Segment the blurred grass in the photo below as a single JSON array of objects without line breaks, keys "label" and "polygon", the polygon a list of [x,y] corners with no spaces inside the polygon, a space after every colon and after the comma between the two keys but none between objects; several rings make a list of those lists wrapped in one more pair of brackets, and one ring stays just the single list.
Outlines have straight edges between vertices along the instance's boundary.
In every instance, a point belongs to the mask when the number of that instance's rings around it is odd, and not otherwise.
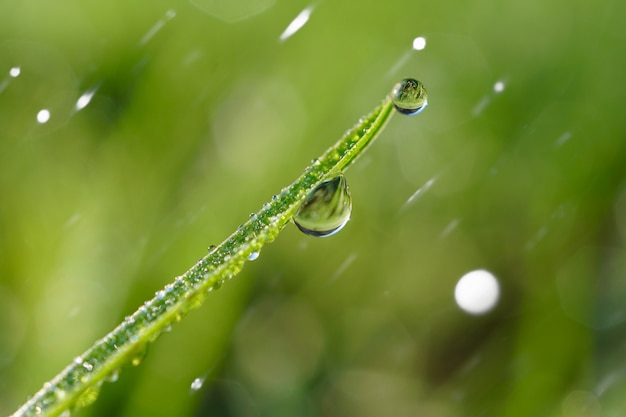
[{"label": "blurred grass", "polygon": [[[397,79],[410,75],[425,83],[431,100],[428,109],[416,119],[396,117],[374,148],[347,173],[354,201],[353,218],[344,231],[331,239],[315,240],[289,228],[233,281],[151,347],[140,367],[124,370],[117,383],[104,385],[100,400],[77,415],[363,416],[568,415],[622,415],[624,404],[624,277],[626,121],[623,116],[625,58],[624,4],[614,0],[595,5],[569,2],[502,4],[489,0],[468,1],[456,5],[402,1],[357,8],[350,1],[317,4],[306,27],[282,44],[277,37],[307,3],[274,4],[259,14],[229,24],[186,2],[65,2],[26,1],[0,4],[0,82],[10,82],[0,93],[0,412],[7,415],[73,358],[233,230],[386,94]],[[498,308],[484,317],[466,316],[454,306],[453,287],[464,272],[484,267],[498,276],[503,292]],[[96,88],[88,107],[74,112],[74,102],[84,91]],[[41,108],[51,109],[50,122],[38,125],[35,116]],[[409,50],[415,36],[427,37],[425,51]],[[432,186],[409,204],[407,199],[432,178]],[[189,387],[196,377],[206,377],[204,387],[192,393]],[[501,79],[505,91],[496,95],[492,86]],[[145,36],[161,20],[163,26],[149,39]],[[20,77],[6,75],[21,64]]]}]

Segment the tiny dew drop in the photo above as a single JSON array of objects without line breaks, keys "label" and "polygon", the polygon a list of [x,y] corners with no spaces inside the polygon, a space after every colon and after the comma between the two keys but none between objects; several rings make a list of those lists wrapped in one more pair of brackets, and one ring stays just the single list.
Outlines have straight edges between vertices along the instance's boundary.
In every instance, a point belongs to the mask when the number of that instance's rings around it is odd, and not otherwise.
[{"label": "tiny dew drop", "polygon": [[147,353],[147,348],[146,344],[141,346],[137,347],[135,351],[132,354],[130,361],[131,366],[136,366],[140,365],[142,361],[145,357]]},{"label": "tiny dew drop", "polygon": [[260,252],[258,251],[254,251],[250,253],[248,257],[248,260],[253,261],[259,258]]},{"label": "tiny dew drop", "polygon": [[89,387],[77,398],[75,405],[79,408],[86,407],[94,403],[98,397],[101,389],[101,385],[100,384]]},{"label": "tiny dew drop", "polygon": [[293,218],[296,225],[303,233],[317,237],[324,237],[333,235],[342,229],[348,221],[350,217],[352,205],[351,197],[347,183],[343,175],[340,175],[332,179],[325,181],[320,184],[307,195]]},{"label": "tiny dew drop", "polygon": [[419,113],[427,106],[427,92],[422,83],[414,79],[406,78],[396,84],[392,90],[391,97],[395,108],[401,113],[407,115],[414,115]]},{"label": "tiny dew drop", "polygon": [[105,381],[108,382],[115,382],[119,379],[119,375],[120,373],[119,369],[113,370],[110,374],[105,377]]}]

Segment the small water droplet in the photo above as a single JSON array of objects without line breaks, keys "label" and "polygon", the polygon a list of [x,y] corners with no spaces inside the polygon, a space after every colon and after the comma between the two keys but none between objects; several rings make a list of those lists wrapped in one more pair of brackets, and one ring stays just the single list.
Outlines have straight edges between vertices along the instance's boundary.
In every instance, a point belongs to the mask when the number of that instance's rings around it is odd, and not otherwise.
[{"label": "small water droplet", "polygon": [[88,388],[77,398],[76,402],[76,406],[80,408],[81,407],[85,407],[90,405],[94,403],[98,397],[101,389],[101,385],[99,384]]},{"label": "small water droplet", "polygon": [[61,389],[56,389],[54,392],[57,399],[61,401],[65,400],[67,393],[65,390]]},{"label": "small water droplet", "polygon": [[119,369],[117,369],[113,371],[105,378],[105,381],[110,382],[116,382],[119,378],[119,373],[120,373]]},{"label": "small water droplet", "polygon": [[319,185],[307,195],[293,218],[296,225],[303,233],[318,237],[324,237],[333,235],[342,229],[348,221],[350,217],[352,205],[351,197],[347,183],[343,175],[340,175],[332,179],[323,182]]},{"label": "small water droplet", "polygon": [[214,245],[209,245],[208,249],[208,253],[209,253],[213,252],[216,248],[218,246]]},{"label": "small water droplet", "polygon": [[205,379],[202,377],[197,377],[199,378],[195,378],[193,382],[191,383],[191,387],[190,387],[192,391],[196,391],[202,388]]},{"label": "small water droplet", "polygon": [[415,115],[422,111],[427,106],[427,93],[422,83],[414,79],[406,78],[396,84],[392,91],[392,101],[396,110],[405,115]]},{"label": "small water droplet", "polygon": [[259,258],[260,252],[258,251],[253,251],[255,252],[251,252],[248,257],[248,260],[253,261]]},{"label": "small water droplet", "polygon": [[130,362],[132,366],[136,366],[140,365],[140,364],[145,357],[147,353],[147,348],[144,344],[144,346],[138,347],[136,351],[134,353],[130,361]]}]

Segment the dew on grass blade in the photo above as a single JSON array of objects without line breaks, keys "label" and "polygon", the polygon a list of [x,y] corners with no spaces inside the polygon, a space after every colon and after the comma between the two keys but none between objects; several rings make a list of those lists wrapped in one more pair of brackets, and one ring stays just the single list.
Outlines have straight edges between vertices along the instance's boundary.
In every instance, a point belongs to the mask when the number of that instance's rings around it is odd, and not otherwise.
[{"label": "dew on grass blade", "polygon": [[351,197],[347,183],[343,175],[341,175],[321,183],[307,195],[293,218],[296,225],[303,233],[317,237],[324,237],[333,235],[343,228],[348,221],[350,217],[352,205]]},{"label": "dew on grass blade", "polygon": [[395,108],[401,113],[405,115],[414,115],[419,113],[427,106],[427,93],[422,83],[414,79],[406,78],[396,84],[392,91],[392,100]]}]

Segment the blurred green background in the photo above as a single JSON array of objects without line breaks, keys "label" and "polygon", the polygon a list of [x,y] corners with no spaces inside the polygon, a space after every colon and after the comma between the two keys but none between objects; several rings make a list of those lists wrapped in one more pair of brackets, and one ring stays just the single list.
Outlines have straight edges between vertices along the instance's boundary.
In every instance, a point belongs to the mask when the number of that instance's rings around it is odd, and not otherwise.
[{"label": "blurred green background", "polygon": [[[305,236],[291,225],[241,273],[150,348],[140,366],[123,369],[117,382],[105,384],[96,404],[72,414],[80,416],[440,416],[623,416],[626,409],[626,82],[626,3],[620,0],[500,2],[496,0],[359,2],[344,0],[329,2],[226,0],[163,1],[26,0],[0,3],[0,415],[7,415],[100,337],[229,234],[387,94],[396,81],[409,75],[422,81],[429,91],[429,107],[416,118],[396,116],[377,143],[347,173],[354,204],[352,219],[342,232],[325,240]],[[494,309],[483,315],[466,314],[455,304],[454,289],[461,275],[483,268],[497,276],[501,295]],[[308,7],[311,19],[291,37],[279,39],[291,21]],[[427,40],[423,51],[411,48],[416,36]]]}]

